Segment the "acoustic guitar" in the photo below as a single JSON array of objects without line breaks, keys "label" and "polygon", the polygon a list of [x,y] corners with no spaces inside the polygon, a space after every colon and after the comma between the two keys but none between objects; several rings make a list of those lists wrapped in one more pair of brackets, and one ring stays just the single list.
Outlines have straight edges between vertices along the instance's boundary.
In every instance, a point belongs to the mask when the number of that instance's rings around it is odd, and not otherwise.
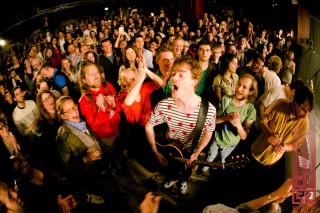
[{"label": "acoustic guitar", "polygon": [[[160,138],[161,143],[157,142],[156,143],[157,148],[160,153],[164,155],[164,157],[168,158],[172,158],[181,163],[184,164],[188,161],[190,156],[191,156],[191,150],[187,147],[186,147],[184,143],[181,142],[176,140],[172,140],[164,139],[166,141],[163,141],[163,138]],[[227,167],[235,169],[244,167],[245,165],[250,163],[250,161],[248,157],[242,154],[243,155],[240,155],[228,157],[229,160],[226,161],[226,163],[216,162],[211,162],[199,160],[196,160],[192,163],[195,165],[200,165],[212,167],[225,169]],[[159,141],[159,138],[156,139]]]}]

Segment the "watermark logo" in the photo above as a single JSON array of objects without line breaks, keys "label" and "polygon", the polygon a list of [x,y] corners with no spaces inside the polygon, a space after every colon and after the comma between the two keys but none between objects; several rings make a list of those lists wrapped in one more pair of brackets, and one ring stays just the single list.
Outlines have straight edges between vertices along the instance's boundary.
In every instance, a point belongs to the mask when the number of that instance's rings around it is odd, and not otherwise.
[{"label": "watermark logo", "polygon": [[292,155],[292,182],[293,186],[292,195],[292,204],[295,205],[307,204],[311,207],[316,205],[316,173],[315,169],[316,165],[316,133],[309,129],[308,133],[304,142],[298,149],[293,150]]}]

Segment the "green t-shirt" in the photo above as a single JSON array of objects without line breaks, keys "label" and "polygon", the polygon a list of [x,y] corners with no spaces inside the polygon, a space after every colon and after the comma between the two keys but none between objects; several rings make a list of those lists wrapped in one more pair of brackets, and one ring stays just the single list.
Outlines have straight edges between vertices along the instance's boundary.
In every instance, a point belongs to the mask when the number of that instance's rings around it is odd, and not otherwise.
[{"label": "green t-shirt", "polygon": [[195,93],[200,96],[202,95],[205,89],[206,85],[206,78],[209,66],[207,69],[203,71],[202,77],[198,85],[198,87]]},{"label": "green t-shirt", "polygon": [[[250,120],[255,121],[256,117],[256,111],[253,104],[249,103],[245,103],[245,104],[239,107],[235,106],[233,102],[233,95],[232,97],[224,95],[218,107],[217,116],[224,115],[226,115],[232,112],[239,112],[240,116],[240,120],[242,124],[245,120]],[[217,124],[217,127],[214,133],[214,140],[220,145],[225,145],[232,146],[238,144],[240,141],[240,137],[237,132],[236,128],[228,121],[225,122],[220,124]]]}]

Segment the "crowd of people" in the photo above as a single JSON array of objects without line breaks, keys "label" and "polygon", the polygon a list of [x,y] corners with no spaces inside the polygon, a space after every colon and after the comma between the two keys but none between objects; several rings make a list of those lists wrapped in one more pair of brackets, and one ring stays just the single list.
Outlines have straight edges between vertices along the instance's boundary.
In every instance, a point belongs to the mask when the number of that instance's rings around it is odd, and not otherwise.
[{"label": "crowd of people", "polygon": [[[132,212],[126,201],[126,195],[119,190],[116,173],[126,166],[119,166],[119,158],[133,158],[150,171],[159,171],[165,176],[164,187],[169,188],[178,183],[181,195],[188,193],[187,181],[195,168],[194,162],[203,153],[207,162],[214,161],[224,163],[238,145],[244,143],[246,152],[250,155],[257,173],[271,176],[279,161],[303,143],[309,126],[308,114],[313,108],[313,94],[303,81],[295,78],[295,39],[283,29],[277,29],[234,16],[233,8],[229,7],[221,14],[202,13],[200,20],[183,19],[179,13],[169,16],[163,7],[149,15],[141,13],[139,9],[129,8],[117,10],[109,21],[104,17],[91,16],[83,19],[71,21],[57,30],[46,28],[22,43],[17,43],[5,54],[0,74],[0,133],[2,141],[0,145],[1,174],[0,201],[8,212],[69,212],[73,209],[80,212],[116,212]],[[275,192],[244,204],[229,212],[244,210],[252,212],[270,203],[269,209],[280,212],[280,204],[291,195],[291,176],[289,166],[292,162],[286,161],[287,166],[283,170],[287,177],[278,179],[283,185]],[[141,205],[141,212],[158,212],[160,198],[149,192]],[[179,150],[187,161],[185,166],[178,162],[164,149],[168,144],[183,148]],[[209,167],[199,166],[195,172],[201,176],[208,171]],[[208,206],[203,212],[212,212],[216,206]]]}]

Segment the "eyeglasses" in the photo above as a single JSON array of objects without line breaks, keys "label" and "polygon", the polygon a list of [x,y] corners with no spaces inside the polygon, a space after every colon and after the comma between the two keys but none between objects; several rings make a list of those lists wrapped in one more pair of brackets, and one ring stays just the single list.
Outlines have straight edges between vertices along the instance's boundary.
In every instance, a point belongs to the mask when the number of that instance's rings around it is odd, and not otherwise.
[{"label": "eyeglasses", "polygon": [[41,102],[45,103],[43,102],[47,102],[52,98],[54,97],[50,94],[49,93],[48,97],[47,97]]},{"label": "eyeglasses", "polygon": [[73,107],[63,112],[64,113],[70,114],[71,113],[74,111],[78,110],[78,104],[75,104]]}]

